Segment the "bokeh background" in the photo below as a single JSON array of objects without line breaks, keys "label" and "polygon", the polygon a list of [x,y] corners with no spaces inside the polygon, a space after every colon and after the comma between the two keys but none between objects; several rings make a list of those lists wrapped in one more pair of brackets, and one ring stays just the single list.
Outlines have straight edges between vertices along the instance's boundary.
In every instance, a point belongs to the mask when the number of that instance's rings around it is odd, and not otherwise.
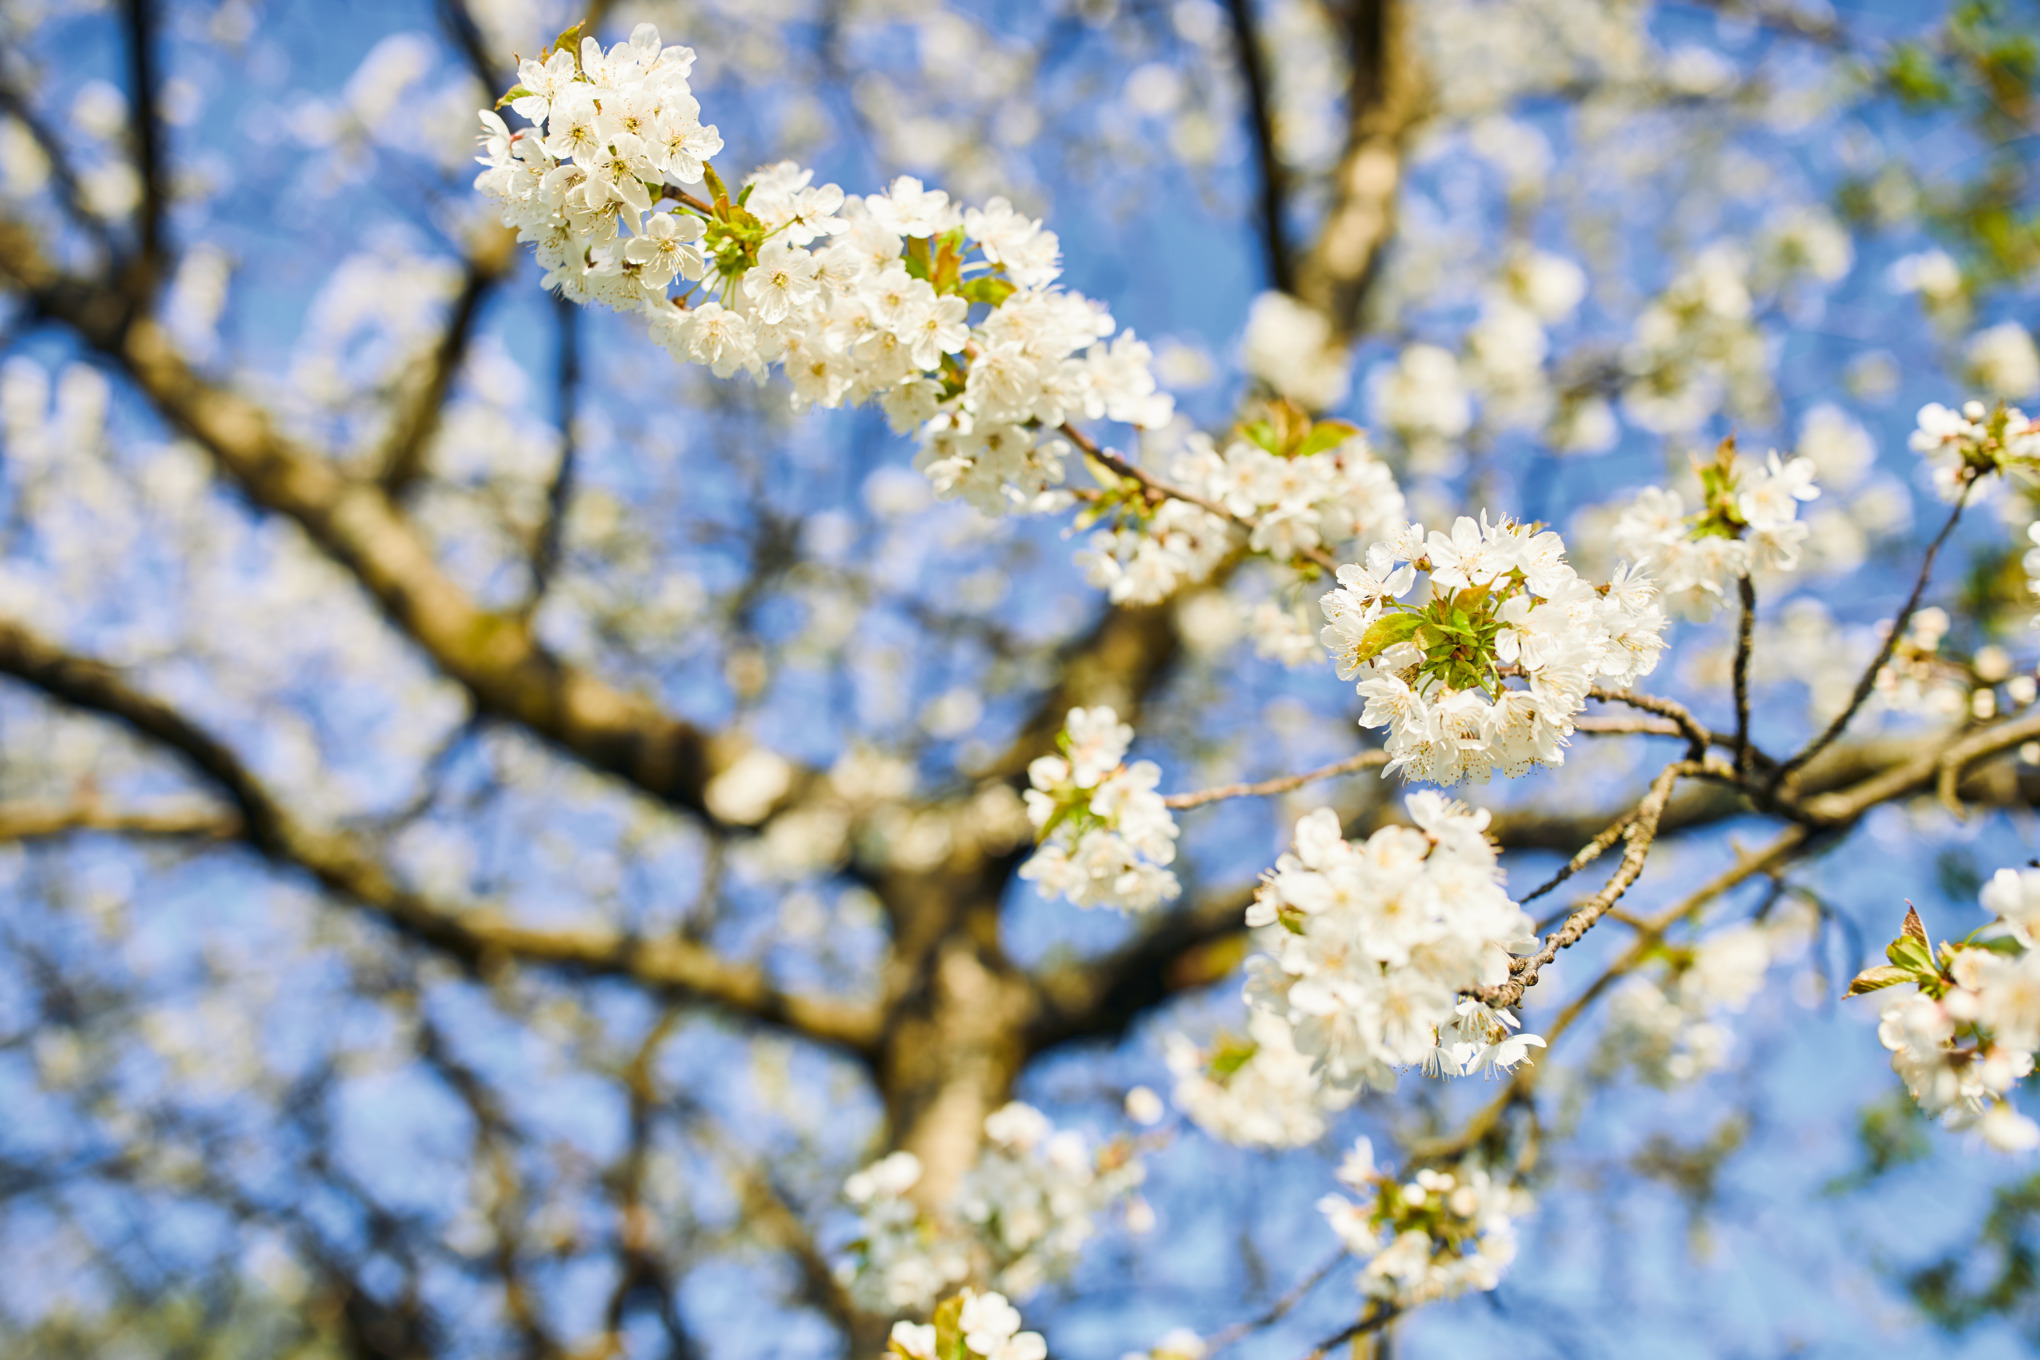
[{"label": "bokeh background", "polygon": [[[830,1356],[846,1348],[825,1281],[853,1230],[840,1183],[885,1146],[885,1104],[867,1067],[829,1043],[644,980],[441,940],[335,869],[330,839],[397,886],[525,927],[687,939],[795,992],[868,1000],[896,921],[884,884],[1021,844],[1012,753],[1111,611],[1074,565],[1066,518],[990,520],[933,496],[874,413],[787,414],[782,393],[675,367],[632,319],[558,305],[470,191],[475,114],[579,9],[550,2],[5,4],[0,6],[0,207],[11,265],[0,311],[0,618],[155,699],[267,791],[268,805],[13,645],[0,710],[0,1351],[13,1356]],[[853,193],[910,172],[973,202],[1004,193],[1062,234],[1067,280],[1148,340],[1189,427],[1223,431],[1255,391],[1242,338],[1250,307],[1320,230],[1362,105],[1410,79],[1394,233],[1348,317],[1354,349],[1326,409],[1368,425],[1425,522],[1485,507],[1562,527],[1579,562],[1605,565],[1611,509],[1729,435],[1821,463],[1807,566],[1765,594],[1755,735],[1783,747],[1837,708],[1903,596],[1941,512],[1905,439],[1922,402],[2033,397],[2034,134],[2040,10],[2028,3],[1243,0],[726,0],[599,7],[610,38],[644,19],[700,52],[694,83],[731,173],[792,156]],[[2000,772],[1993,808],[1896,803],[1778,881],[1747,884],[1705,919],[1799,921],[1710,1074],[1660,1086],[1619,1060],[1593,1018],[1552,1051],[1522,1255],[1499,1290],[1422,1310],[1383,1343],[1401,1356],[2019,1355],[2040,1340],[2032,1166],[1921,1122],[1901,1095],[1865,1005],[1837,997],[1914,901],[1939,937],[1973,929],[1980,880],[2035,853],[2028,762]],[[524,624],[542,649],[706,733],[712,763],[766,750],[764,807],[666,796],[474,693],[318,532],[193,435],[192,412],[95,340],[96,315],[23,286],[23,233],[46,266],[149,305],[188,370],[185,392],[244,398],[337,477],[374,483],[467,600]],[[1383,1149],[1454,1124],[1491,1092],[1411,1080],[1342,1114],[1319,1145],[1282,1154],[1225,1147],[1172,1114],[1146,1154],[1145,1212],[1104,1219],[1078,1273],[1023,1302],[1058,1357],[1107,1359],[1248,1318],[1334,1253],[1315,1202],[1354,1135]],[[1151,650],[1114,683],[1172,790],[1310,768],[1356,749],[1355,702],[1326,668],[1259,656],[1247,628],[1272,581],[1248,571],[1154,613]],[[1963,721],[1977,686],[2033,667],[2022,552],[2033,503],[2015,488],[1966,520],[1936,578],[1947,655],[1864,724],[1898,739]],[[1241,1024],[1234,955],[1195,957],[1131,1011],[1030,1057],[1016,1095],[1101,1138],[1127,1131],[1125,1091],[1171,1085],[1164,1040]],[[1397,791],[1367,775],[1184,817],[1186,903],[1236,898],[1313,805],[1376,816]],[[1580,739],[1563,770],[1471,792],[1505,816],[1593,828],[1646,771],[1648,740]],[[1006,959],[1043,976],[1111,955],[1143,926],[1039,898],[1008,873],[983,909]],[[1634,896],[1656,912],[1770,833],[1734,816],[1666,838]],[[1651,686],[1723,721],[1730,632],[1684,624]],[[1346,1267],[1237,1354],[1299,1357],[1357,1307]],[[1524,328],[1493,318],[1536,252],[1578,265],[1585,296]],[[1527,1010],[1533,1029],[1614,955],[1600,932],[1545,975]],[[1511,880],[1534,883],[1564,857],[1555,833],[1515,843]],[[155,118],[136,121],[135,34],[148,35]],[[836,771],[825,790],[780,804],[787,768]],[[1398,34],[1386,75],[1363,38]]]}]

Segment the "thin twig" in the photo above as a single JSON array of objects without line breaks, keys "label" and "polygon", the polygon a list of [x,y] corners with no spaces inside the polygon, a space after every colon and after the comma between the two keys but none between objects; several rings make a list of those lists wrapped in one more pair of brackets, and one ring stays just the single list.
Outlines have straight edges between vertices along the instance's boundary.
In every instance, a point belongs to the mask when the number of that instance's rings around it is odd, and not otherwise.
[{"label": "thin twig", "polygon": [[1570,861],[1548,880],[1521,899],[1521,904],[1533,901],[1549,893],[1596,859],[1616,842],[1636,819],[1639,810],[1633,808],[1623,814],[1577,852]]},{"label": "thin twig", "polygon": [[1163,798],[1164,805],[1176,809],[1190,808],[1233,798],[1268,796],[1288,792],[1312,782],[1386,764],[1390,756],[1384,750],[1370,750],[1325,766],[1298,774],[1251,783],[1233,783],[1199,791],[1169,795]]},{"label": "thin twig", "polygon": [[1549,965],[1560,951],[1578,942],[1615,903],[1642,872],[1663,811],[1678,778],[1699,773],[1702,767],[1699,761],[1678,761],[1662,769],[1639,804],[1630,823],[1621,833],[1629,843],[1618,867],[1601,891],[1579,904],[1560,929],[1549,936],[1537,953],[1511,962],[1512,978],[1495,986],[1470,989],[1467,994],[1494,1008],[1516,1005],[1528,988],[1535,985],[1542,967]]},{"label": "thin twig", "polygon": [[1223,1329],[1206,1340],[1202,1354],[1207,1357],[1234,1344],[1248,1335],[1271,1326],[1294,1308],[1333,1272],[1341,1263],[1350,1259],[1350,1253],[1342,1248],[1337,1250],[1320,1265],[1261,1314]]},{"label": "thin twig", "polygon": [[1685,736],[1678,724],[1670,719],[1649,716],[1635,717],[1611,717],[1589,716],[1574,719],[1574,731],[1580,734],[1602,736],[1640,735]]},{"label": "thin twig", "polygon": [[1684,706],[1673,700],[1626,690],[1616,690],[1597,686],[1589,690],[1589,697],[1602,702],[1618,703],[1671,720],[1689,742],[1688,760],[1701,760],[1710,745],[1716,741],[1715,735],[1699,723],[1696,717]]},{"label": "thin twig", "polygon": [[[1562,1009],[1553,1022],[1539,1027],[1548,1049],[1613,983],[1633,970],[1660,938],[1678,920],[1759,873],[1774,873],[1809,842],[1810,833],[1802,826],[1792,826],[1762,852],[1745,858],[1662,914],[1643,922],[1630,948]],[[1528,1063],[1518,1068],[1510,1084],[1451,1136],[1414,1143],[1408,1151],[1414,1161],[1433,1162],[1454,1159],[1485,1138],[1511,1106],[1528,1101],[1545,1065]]]},{"label": "thin twig", "polygon": [[[1197,507],[1247,531],[1250,535],[1260,527],[1254,518],[1236,513],[1221,503],[1169,483],[1126,459],[1114,451],[1105,448],[1066,421],[1059,430],[1089,457],[1121,476],[1132,480],[1157,497],[1179,500]],[[1329,573],[1338,565],[1326,550],[1320,547],[1298,554]]]},{"label": "thin twig", "polygon": [[390,436],[375,463],[386,492],[398,496],[424,472],[426,453],[443,420],[445,406],[454,381],[467,356],[482,307],[492,286],[502,277],[513,257],[514,244],[509,232],[491,232],[471,254],[466,264],[462,285],[429,365],[399,398]]},{"label": "thin twig", "polygon": [[1333,1348],[1347,1343],[1360,1336],[1369,1334],[1379,1330],[1400,1315],[1402,1309],[1395,1305],[1375,1303],[1354,1323],[1318,1343],[1308,1354],[1305,1360],[1320,1360]]},{"label": "thin twig", "polygon": [[1973,480],[1964,485],[1946,521],[1929,546],[1912,590],[1878,652],[1859,679],[1849,703],[1821,734],[1798,753],[1779,766],[1772,776],[1768,788],[1773,792],[1792,774],[1809,762],[1842,734],[1872,691],[1879,673],[1893,654],[1925,592],[1937,555],[1960,519],[1975,484]]},{"label": "thin twig", "polygon": [[565,517],[573,491],[576,451],[574,431],[580,376],[577,305],[562,296],[555,299],[558,338],[557,381],[557,411],[561,440],[559,460],[548,488],[546,517],[532,558],[532,599],[535,603],[543,598],[559,565],[562,552]]},{"label": "thin twig", "polygon": [[1738,580],[1741,607],[1737,646],[1732,669],[1732,679],[1735,713],[1735,731],[1733,749],[1736,771],[1740,777],[1747,777],[1751,755],[1749,738],[1751,717],[1749,674],[1752,655],[1756,599],[1753,582],[1747,573]]}]

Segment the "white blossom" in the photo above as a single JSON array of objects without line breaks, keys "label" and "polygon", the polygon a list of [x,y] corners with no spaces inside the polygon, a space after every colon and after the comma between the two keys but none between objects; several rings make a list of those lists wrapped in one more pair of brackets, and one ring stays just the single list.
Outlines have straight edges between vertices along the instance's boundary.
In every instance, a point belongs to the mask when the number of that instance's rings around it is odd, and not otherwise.
[{"label": "white blossom", "polygon": [[[920,1164],[907,1153],[895,1153],[848,1178],[844,1196],[860,1213],[862,1234],[837,1272],[860,1306],[879,1312],[926,1311],[946,1292],[969,1280],[1020,1297],[1070,1272],[1081,1249],[1095,1232],[1095,1215],[1136,1188],[1144,1173],[1122,1143],[1093,1150],[1079,1132],[1057,1129],[1035,1108],[1015,1101],[986,1117],[984,1147],[948,1202],[928,1211],[907,1197],[919,1180]],[[977,1328],[967,1319],[962,1326],[1002,1345],[1013,1340],[1013,1329],[1002,1330],[998,1305],[984,1303]],[[993,1351],[979,1350],[986,1360],[1000,1360]]]},{"label": "white blossom", "polygon": [[[1536,764],[1556,765],[1593,685],[1625,686],[1655,668],[1664,621],[1648,578],[1625,566],[1609,585],[1597,588],[1583,582],[1565,561],[1563,540],[1557,533],[1460,517],[1448,535],[1410,525],[1368,551],[1364,562],[1338,568],[1339,588],[1324,597],[1322,641],[1365,702],[1360,726],[1386,729],[1387,771],[1438,784],[1486,781],[1497,767],[1513,778]],[[1419,571],[1430,573],[1430,598],[1422,607],[1402,604]],[[1525,680],[1525,688],[1507,688],[1503,668]]]},{"label": "white blossom", "polygon": [[1531,1211],[1530,1197],[1470,1159],[1450,1169],[1422,1167],[1405,1183],[1375,1164],[1369,1140],[1361,1138],[1336,1174],[1343,1186],[1365,1197],[1359,1202],[1334,1193],[1319,1200],[1318,1207],[1350,1253],[1368,1258],[1358,1282],[1367,1296],[1404,1308],[1457,1296],[1467,1290],[1492,1291],[1516,1255],[1514,1221]]},{"label": "white blossom", "polygon": [[[1246,917],[1249,927],[1283,925],[1248,963],[1247,1001],[1252,1011],[1281,1019],[1322,1083],[1345,1092],[1364,1085],[1391,1090],[1398,1069],[1421,1064],[1447,1075],[1463,1075],[1488,1043],[1501,1040],[1490,1031],[1491,1013],[1473,1019],[1460,1013],[1461,992],[1507,980],[1511,948],[1533,938],[1533,922],[1504,892],[1494,848],[1484,834],[1489,814],[1469,811],[1435,793],[1420,791],[1406,801],[1415,827],[1386,826],[1360,845],[1343,840],[1336,814],[1322,809],[1298,821],[1293,847],[1263,882]],[[1471,1019],[1484,1043],[1470,1051],[1460,1022]]]},{"label": "white blossom", "polygon": [[762,167],[749,177],[737,203],[706,204],[680,187],[703,180],[723,142],[688,89],[692,50],[662,46],[651,25],[640,25],[631,42],[608,49],[584,40],[578,77],[568,52],[520,67],[529,84],[513,105],[536,126],[513,134],[493,112],[483,111],[480,188],[547,268],[546,284],[576,301],[645,314],[655,339],[681,362],[706,364],[718,378],[785,372],[794,409],[880,403],[896,428],[921,430],[920,466],[941,496],[960,496],[988,515],[1039,509],[1063,478],[1068,445],[1047,432],[1075,417],[1158,429],[1173,416],[1173,401],[1154,381],[1151,350],[1090,300],[1059,289],[1060,249],[1056,236],[1000,198],[966,211],[911,176],[860,200],[790,161]]},{"label": "white blossom", "polygon": [[1181,891],[1175,875],[1165,867],[1173,861],[1178,827],[1158,792],[1160,768],[1148,760],[1126,765],[1122,759],[1134,735],[1110,707],[1070,709],[1059,743],[1065,755],[1038,757],[1029,767],[1030,788],[1024,793],[1028,814],[1041,843],[1019,874],[1037,883],[1045,894],[1064,896],[1081,907],[1106,906],[1137,914],[1174,899]]}]

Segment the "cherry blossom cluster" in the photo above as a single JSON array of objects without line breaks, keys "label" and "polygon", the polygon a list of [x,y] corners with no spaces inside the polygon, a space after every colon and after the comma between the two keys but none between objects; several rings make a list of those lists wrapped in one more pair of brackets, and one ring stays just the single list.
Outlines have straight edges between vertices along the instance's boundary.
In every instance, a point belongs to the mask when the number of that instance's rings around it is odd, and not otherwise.
[{"label": "cherry blossom cluster", "polygon": [[1046,1360],[1046,1340],[1037,1332],[1022,1331],[1019,1311],[1000,1293],[965,1289],[936,1308],[930,1322],[921,1324],[903,1320],[893,1324],[886,1353],[901,1360],[958,1360],[966,1355],[977,1360]]},{"label": "cherry blossom cluster", "polygon": [[[1339,588],[1323,597],[1323,642],[1366,703],[1359,725],[1386,729],[1387,771],[1442,785],[1486,781],[1497,766],[1514,778],[1537,764],[1561,765],[1574,720],[1595,684],[1624,687],[1656,666],[1664,621],[1654,585],[1642,571],[1623,566],[1608,585],[1594,588],[1566,563],[1560,535],[1509,521],[1493,524],[1460,516],[1449,535],[1409,524],[1367,551],[1365,562],[1338,568]],[[1430,577],[1425,603],[1404,604],[1420,570]],[[1522,689],[1504,683],[1511,676],[1525,680]]]},{"label": "cherry blossom cluster", "polygon": [[1246,997],[1250,1010],[1282,1018],[1320,1081],[1339,1090],[1393,1089],[1398,1069],[1416,1065],[1437,1076],[1506,1070],[1543,1042],[1534,1035],[1510,1034],[1513,1023],[1459,994],[1507,980],[1511,948],[1534,941],[1533,921],[1504,891],[1495,849],[1485,834],[1489,813],[1470,810],[1429,790],[1405,800],[1414,826],[1385,826],[1362,844],[1345,841],[1336,814],[1321,808],[1297,822],[1294,845],[1264,880],[1246,916],[1249,927],[1281,926],[1264,937],[1267,949],[1249,960]]},{"label": "cherry blossom cluster", "polygon": [[1757,571],[1790,571],[1796,568],[1810,527],[1798,518],[1798,504],[1819,497],[1813,460],[1803,457],[1785,459],[1773,450],[1762,462],[1736,454],[1732,441],[1724,441],[1714,461],[1697,467],[1702,488],[1701,507],[1690,515],[1678,490],[1646,487],[1618,517],[1612,537],[1616,550],[1653,574],[1669,606],[1689,617],[1704,620],[1729,596],[1735,582]]},{"label": "cherry blossom cluster", "polygon": [[2040,520],[2028,526],[2026,537],[2032,546],[2026,550],[2022,556],[2022,567],[2027,578],[2028,593],[2036,599],[2040,599]]},{"label": "cherry blossom cluster", "polygon": [[1031,786],[1023,796],[1040,846],[1019,872],[1050,896],[1064,896],[1080,907],[1106,906],[1125,912],[1144,912],[1179,895],[1180,885],[1167,865],[1173,862],[1179,828],[1157,790],[1161,771],[1152,761],[1124,762],[1134,731],[1108,706],[1071,709],[1057,743],[1063,755],[1039,757],[1028,766]]},{"label": "cherry blossom cluster", "polygon": [[1114,1142],[1093,1152],[1081,1132],[1054,1129],[1047,1117],[1032,1107],[1015,1101],[986,1117],[984,1148],[947,1203],[932,1215],[908,1197],[921,1178],[921,1164],[910,1152],[896,1152],[852,1175],[845,1183],[844,1196],[860,1213],[862,1230],[837,1274],[861,1307],[880,1313],[926,1312],[946,1290],[973,1279],[1021,1297],[1071,1270],[1084,1243],[1094,1234],[1094,1216],[1139,1185],[1144,1171],[1125,1143]]},{"label": "cherry blossom cluster", "polygon": [[2027,417],[2020,409],[1999,404],[1994,410],[1972,399],[1957,412],[1934,402],[1921,408],[1909,446],[1930,461],[1935,488],[1945,499],[1953,501],[1965,485],[1996,471],[2020,471],[2030,476],[2040,473],[2040,422]]},{"label": "cherry blossom cluster", "polygon": [[[1098,304],[1057,287],[1061,250],[1057,236],[998,198],[966,211],[909,176],[860,199],[789,161],[761,168],[731,197],[709,159],[723,144],[687,87],[693,50],[662,46],[654,26],[643,24],[607,53],[592,37],[523,64],[508,103],[534,126],[514,133],[493,111],[483,111],[483,171],[476,182],[548,268],[546,283],[572,299],[646,314],[655,339],[681,361],[762,380],[775,365],[786,376],[794,409],[881,403],[896,430],[921,429],[920,464],[941,496],[962,496],[987,514],[1031,506],[1062,478],[1069,445],[1050,432],[1077,416],[1152,428],[1168,423],[1174,407],[1149,370],[1150,351]],[[705,184],[708,200],[680,187]]]},{"label": "cherry blossom cluster", "polygon": [[[1954,621],[1944,609],[1931,606],[1917,610],[1874,679],[1874,694],[1881,705],[1895,712],[1913,713],[1941,721],[1971,717],[1983,721],[2005,710],[2015,710],[2033,702],[2040,689],[2032,674],[2011,674],[2011,656],[2000,648],[1986,646],[1970,659],[1943,648]],[[1878,631],[1888,633],[1891,621],[1884,621]]]},{"label": "cherry blossom cluster", "polygon": [[1190,436],[1169,467],[1172,484],[1237,518],[1231,520],[1184,499],[1168,499],[1155,506],[1133,489],[1093,514],[1114,512],[1118,523],[1093,534],[1088,549],[1077,556],[1091,583],[1104,589],[1116,604],[1156,604],[1182,586],[1199,583],[1240,546],[1286,563],[1328,547],[1338,547],[1401,520],[1404,501],[1391,472],[1375,455],[1365,435],[1343,422],[1316,422],[1278,410],[1278,420],[1252,423],[1222,450],[1202,433]]},{"label": "cherry blossom cluster", "polygon": [[1770,966],[1805,938],[1807,923],[1803,915],[1787,912],[1768,922],[1742,924],[1710,934],[1696,944],[1661,949],[1663,968],[1627,978],[1610,999],[1608,1022],[1595,1067],[1604,1074],[1627,1066],[1648,1083],[1661,1089],[1683,1084],[1727,1064],[1733,1037],[1723,1018],[1744,1010],[1761,989]]},{"label": "cherry blossom cluster", "polygon": [[1990,1144],[2008,1151],[2040,1147],[2040,1125],[2013,1109],[2005,1094],[2033,1071],[2035,1050],[2040,1048],[2040,949],[2035,949],[2034,930],[2040,926],[2040,869],[2000,869],[1981,891],[1981,903],[1996,919],[1964,940],[1933,947],[1916,911],[1909,908],[1901,934],[1886,948],[1888,963],[1866,970],[1851,983],[1850,996],[1910,983],[1916,991],[1883,1004],[1878,1038],[1892,1054],[1892,1065],[1920,1107],[1952,1128],[1976,1128]]},{"label": "cherry blossom cluster", "polygon": [[1172,1094],[1176,1104],[1196,1126],[1221,1141],[1240,1146],[1297,1147],[1315,1142],[1326,1130],[1325,1112],[1349,1106],[1356,1091],[1324,1086],[1316,1077],[1313,1060],[1297,1049],[1288,1019],[1272,1010],[1250,1012],[1245,1039],[1222,1035],[1207,1049],[1178,1032],[1166,1040],[1166,1060],[1177,1080]]},{"label": "cherry blossom cluster", "polygon": [[1420,1168],[1406,1183],[1375,1163],[1370,1141],[1361,1137],[1336,1172],[1338,1181],[1362,1198],[1357,1201],[1338,1194],[1326,1195],[1317,1205],[1349,1252],[1369,1258],[1357,1283],[1366,1294],[1393,1306],[1408,1307],[1456,1296],[1468,1290],[1493,1291],[1516,1252],[1514,1221],[1531,1211],[1529,1196],[1470,1160],[1453,1169]]}]

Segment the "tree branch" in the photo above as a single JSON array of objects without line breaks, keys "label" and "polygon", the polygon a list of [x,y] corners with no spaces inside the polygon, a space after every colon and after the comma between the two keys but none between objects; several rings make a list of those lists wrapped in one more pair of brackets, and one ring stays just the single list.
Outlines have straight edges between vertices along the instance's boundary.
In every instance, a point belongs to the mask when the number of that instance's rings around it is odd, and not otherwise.
[{"label": "tree branch", "polygon": [[430,363],[422,368],[399,400],[400,409],[385,445],[375,460],[383,488],[392,497],[401,497],[423,471],[426,452],[442,421],[445,403],[472,341],[477,319],[489,292],[508,270],[516,244],[513,233],[493,226],[482,233],[465,264],[463,283]]},{"label": "tree branch", "polygon": [[547,487],[546,514],[533,554],[531,599],[534,605],[542,600],[559,564],[567,510],[573,492],[576,454],[575,431],[580,374],[578,306],[563,296],[554,298],[558,351],[556,371],[557,413],[561,439],[559,461]]},{"label": "tree branch", "polygon": [[1200,791],[1164,796],[1163,803],[1170,808],[1185,809],[1234,798],[1269,796],[1291,791],[1315,781],[1335,777],[1387,764],[1389,757],[1385,750],[1369,750],[1331,764],[1298,774],[1274,778],[1253,783],[1238,783],[1223,785]]},{"label": "tree branch", "polygon": [[0,802],[0,841],[47,839],[82,832],[118,834],[145,838],[215,840],[232,839],[242,834],[241,820],[230,811],[201,803],[166,802],[150,808],[110,808],[94,797],[68,804],[25,800]]},{"label": "tree branch", "polygon": [[492,908],[440,901],[404,887],[352,837],[303,825],[256,779],[232,750],[168,705],[134,688],[114,668],[67,652],[18,624],[0,619],[0,673],[15,676],[64,704],[110,716],[157,745],[170,749],[239,810],[242,836],[270,860],[302,870],[340,897],[356,902],[391,927],[476,968],[512,960],[572,972],[627,978],[655,991],[720,1007],[743,1017],[779,1026],[819,1041],[863,1053],[876,1038],[879,1017],[871,1006],[782,992],[756,965],[737,963],[694,941],[678,937],[639,940],[605,926],[543,930],[509,922]]},{"label": "tree branch", "polygon": [[139,294],[146,297],[160,275],[165,252],[162,231],[166,200],[156,65],[156,12],[153,0],[125,0],[124,9],[131,89],[129,111],[131,135],[141,187],[139,234]]},{"label": "tree branch", "polygon": [[1876,655],[1860,677],[1849,702],[1824,731],[1799,752],[1777,767],[1768,786],[1773,791],[1842,735],[1873,689],[1878,674],[1889,660],[1923,597],[1937,556],[1959,521],[1975,483],[1974,479],[1965,483],[1942,527],[1930,544],[1911,592]]},{"label": "tree branch", "polygon": [[[344,475],[326,459],[288,436],[264,408],[238,394],[203,381],[186,365],[160,327],[118,289],[63,274],[44,260],[27,228],[0,221],[0,274],[25,291],[40,314],[63,323],[120,367],[169,423],[193,437],[256,505],[293,520],[378,602],[386,616],[471,695],[478,711],[526,727],[595,769],[619,776],[653,796],[720,824],[705,795],[712,776],[744,753],[743,741],[717,741],[638,694],[621,691],[592,673],[557,658],[539,643],[529,618],[485,610],[441,569],[426,538],[380,485]],[[772,811],[796,801],[815,776],[798,770]]]},{"label": "tree branch", "polygon": [[1678,761],[1661,770],[1637,808],[1634,816],[1619,833],[1628,841],[1623,858],[1603,889],[1577,906],[1561,928],[1548,937],[1536,953],[1511,962],[1512,978],[1496,986],[1470,989],[1469,994],[1495,1009],[1518,1004],[1527,989],[1536,984],[1541,968],[1551,963],[1560,951],[1578,942],[1624,893],[1642,871],[1673,788],[1679,778],[1701,772],[1698,762]]},{"label": "tree branch", "polygon": [[1751,717],[1749,675],[1752,657],[1756,599],[1752,578],[1746,573],[1738,579],[1740,607],[1737,647],[1732,666],[1732,685],[1735,720],[1733,747],[1734,765],[1739,778],[1747,778],[1751,761],[1750,732]]},{"label": "tree branch", "polygon": [[1351,0],[1349,39],[1352,72],[1347,143],[1333,178],[1333,200],[1317,238],[1296,268],[1296,294],[1331,320],[1336,333],[1348,336],[1358,329],[1360,309],[1394,227],[1405,140],[1422,115],[1424,100],[1420,65],[1415,52],[1406,0]]},{"label": "tree branch", "polygon": [[1284,188],[1286,177],[1276,145],[1271,105],[1272,86],[1265,53],[1257,33],[1251,0],[1226,0],[1247,95],[1249,131],[1253,143],[1259,179],[1258,205],[1270,286],[1285,293],[1294,291],[1294,270],[1287,243],[1284,219]]}]

